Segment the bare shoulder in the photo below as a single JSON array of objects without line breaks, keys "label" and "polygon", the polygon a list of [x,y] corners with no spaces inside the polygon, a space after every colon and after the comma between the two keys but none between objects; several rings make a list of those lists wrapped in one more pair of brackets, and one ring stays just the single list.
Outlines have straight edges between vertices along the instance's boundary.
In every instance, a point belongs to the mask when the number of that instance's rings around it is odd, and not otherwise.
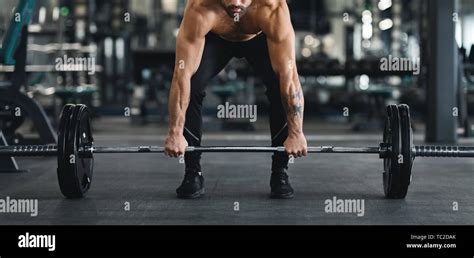
[{"label": "bare shoulder", "polygon": [[259,17],[258,21],[261,28],[268,36],[275,37],[285,37],[287,32],[291,31],[292,29],[291,21],[288,6],[286,0],[260,0],[259,5],[259,12]]},{"label": "bare shoulder", "polygon": [[280,7],[285,6],[287,5],[286,0],[260,0],[260,7],[266,10],[267,11],[274,11]]},{"label": "bare shoulder", "polygon": [[212,9],[216,6],[217,3],[216,0],[188,0],[186,5],[188,6],[186,7],[192,7],[198,9],[200,9],[200,11],[204,11]]},{"label": "bare shoulder", "polygon": [[186,36],[194,38],[197,37],[202,37],[210,31],[213,25],[213,22],[215,18],[215,6],[214,1],[208,0],[189,0],[186,5],[183,20],[180,31],[186,31]]}]

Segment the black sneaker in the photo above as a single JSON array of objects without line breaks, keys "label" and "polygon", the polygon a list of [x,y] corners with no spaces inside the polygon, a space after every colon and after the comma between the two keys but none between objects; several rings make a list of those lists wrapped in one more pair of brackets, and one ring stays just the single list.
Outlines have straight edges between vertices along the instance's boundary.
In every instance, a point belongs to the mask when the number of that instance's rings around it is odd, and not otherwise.
[{"label": "black sneaker", "polygon": [[178,187],[176,191],[177,193],[178,198],[185,199],[194,199],[199,197],[204,194],[204,179],[201,172],[200,172],[193,170],[186,170],[184,178],[180,187]]},{"label": "black sneaker", "polygon": [[278,199],[289,199],[293,198],[294,194],[293,188],[291,186],[289,182],[289,178],[286,169],[280,169],[276,171],[272,171],[270,184],[271,188],[271,198]]}]

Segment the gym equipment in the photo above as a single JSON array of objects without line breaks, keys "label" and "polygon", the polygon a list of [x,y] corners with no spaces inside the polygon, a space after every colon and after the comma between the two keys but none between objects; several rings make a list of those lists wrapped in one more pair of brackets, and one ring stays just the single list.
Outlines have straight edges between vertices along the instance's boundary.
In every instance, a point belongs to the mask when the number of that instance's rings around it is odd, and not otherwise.
[{"label": "gym equipment", "polygon": [[[0,147],[0,156],[57,156],[58,162],[58,179],[61,191],[67,198],[82,198],[90,187],[92,180],[94,154],[135,153],[164,153],[164,147],[154,146],[107,147],[94,146],[89,117],[89,111],[86,105],[76,105],[68,104],[62,109],[58,133],[58,145],[23,145]],[[405,199],[412,176],[411,171],[415,157],[474,157],[474,147],[446,146],[414,146],[413,141],[409,109],[408,105],[389,105],[386,110],[387,114],[383,136],[383,142],[379,146],[365,147],[340,147],[326,146],[308,147],[308,153],[378,154],[383,161],[383,182],[385,197],[393,199]],[[269,152],[285,152],[285,147],[226,147],[222,146],[192,147],[187,147],[186,152],[215,152],[219,153],[234,152],[250,152],[254,153]]]},{"label": "gym equipment", "polygon": [[13,132],[22,125],[25,120],[25,116],[16,116],[15,114],[16,110],[16,106],[5,105],[1,105],[0,103],[0,129],[4,132],[8,131],[9,132]]},{"label": "gym equipment", "polygon": [[[39,144],[57,143],[57,136],[50,121],[41,105],[20,90],[26,83],[26,63],[28,35],[28,25],[31,18],[35,2],[34,0],[20,0],[14,12],[0,52],[0,63],[7,65],[14,65],[14,71],[10,78],[11,83],[0,87],[0,105],[18,108],[21,112],[22,116],[27,115],[32,121],[39,135]],[[0,157],[0,173],[5,172],[21,172],[14,158],[6,158]],[[6,129],[3,127],[0,130],[2,134],[2,138],[0,141],[0,146],[7,145],[10,139],[19,139],[14,131]],[[3,114],[0,118],[3,124],[9,124],[15,118],[7,117]],[[20,124],[16,123],[9,127],[12,128]]]},{"label": "gym equipment", "polygon": [[2,47],[0,50],[0,63],[8,65],[14,65],[16,62],[15,54],[17,47],[22,39],[23,29],[27,27],[31,19],[34,7],[35,1],[33,0],[20,0],[19,3],[12,16],[11,22],[3,41]]}]

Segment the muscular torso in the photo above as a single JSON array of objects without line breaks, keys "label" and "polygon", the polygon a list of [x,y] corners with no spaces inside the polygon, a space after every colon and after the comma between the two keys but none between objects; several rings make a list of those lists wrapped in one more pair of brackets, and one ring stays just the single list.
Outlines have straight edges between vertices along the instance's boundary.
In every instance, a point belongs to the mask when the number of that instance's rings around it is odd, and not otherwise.
[{"label": "muscular torso", "polygon": [[288,6],[285,0],[257,0],[241,2],[248,5],[247,12],[236,22],[232,16],[235,10],[227,10],[222,5],[222,0],[188,0],[185,10],[184,15],[176,41],[176,60],[169,100],[169,118],[170,129],[166,144],[166,150],[169,156],[177,157],[185,152],[186,141],[183,136],[186,119],[186,112],[189,106],[192,94],[192,79],[201,66],[204,51],[206,47],[206,35],[211,32],[227,40],[236,41],[244,41],[249,40],[260,33],[265,33],[269,57],[273,70],[278,77],[279,85],[269,85],[280,89],[281,99],[287,114],[287,122],[289,135],[285,144],[288,154],[296,156],[305,153],[306,143],[302,129],[303,107],[304,103],[295,60],[295,38]]},{"label": "muscular torso", "polygon": [[239,22],[235,22],[222,8],[216,15],[216,19],[213,27],[210,31],[225,39],[231,41],[244,41],[249,40],[259,34],[261,31],[260,27],[259,27],[255,18],[259,11],[254,6],[250,6],[246,14],[241,18]]},{"label": "muscular torso", "polygon": [[231,41],[245,41],[251,39],[262,32],[257,19],[263,10],[261,9],[262,4],[258,2],[259,0],[255,1],[247,8],[247,13],[236,22],[233,18],[228,15],[221,5],[219,0],[194,0],[196,5],[204,5],[202,9],[210,13],[206,14],[210,17],[210,31],[224,39]]}]

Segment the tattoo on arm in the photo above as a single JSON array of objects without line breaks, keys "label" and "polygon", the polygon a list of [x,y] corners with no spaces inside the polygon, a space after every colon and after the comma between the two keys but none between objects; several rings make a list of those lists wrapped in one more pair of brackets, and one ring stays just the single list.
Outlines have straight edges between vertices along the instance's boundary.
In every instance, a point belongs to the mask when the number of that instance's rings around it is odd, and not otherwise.
[{"label": "tattoo on arm", "polygon": [[288,96],[282,95],[282,98],[286,104],[284,106],[289,116],[301,118],[303,118],[304,110],[304,106],[301,102],[303,98],[303,94],[302,94],[301,90],[296,90]]},{"label": "tattoo on arm", "polygon": [[292,99],[299,100],[297,101],[301,100],[302,96],[302,94],[300,90],[298,90],[294,91],[291,95]]},{"label": "tattoo on arm", "polygon": [[289,109],[289,113],[293,116],[302,118],[303,116],[303,112],[304,108],[302,104],[301,103],[302,98],[303,100],[303,95],[300,89],[298,89],[292,92],[290,96],[293,101],[291,101],[295,104],[290,105]]},{"label": "tattoo on arm", "polygon": [[291,110],[291,115],[295,116],[296,117],[302,118],[303,116],[303,109],[304,109],[302,105],[300,104],[295,104],[297,105],[292,105]]}]

